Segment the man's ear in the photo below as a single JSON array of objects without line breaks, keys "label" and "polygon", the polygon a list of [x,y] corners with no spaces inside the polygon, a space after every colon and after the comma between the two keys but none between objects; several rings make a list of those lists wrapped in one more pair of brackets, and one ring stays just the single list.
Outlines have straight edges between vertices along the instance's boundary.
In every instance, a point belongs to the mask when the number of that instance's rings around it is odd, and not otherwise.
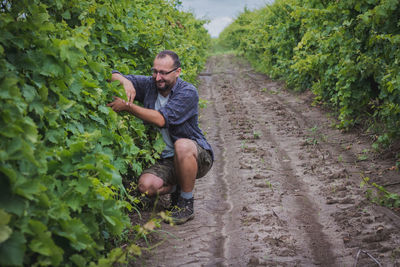
[{"label": "man's ear", "polygon": [[176,77],[177,79],[180,75],[182,70],[180,67],[175,71],[176,75]]}]

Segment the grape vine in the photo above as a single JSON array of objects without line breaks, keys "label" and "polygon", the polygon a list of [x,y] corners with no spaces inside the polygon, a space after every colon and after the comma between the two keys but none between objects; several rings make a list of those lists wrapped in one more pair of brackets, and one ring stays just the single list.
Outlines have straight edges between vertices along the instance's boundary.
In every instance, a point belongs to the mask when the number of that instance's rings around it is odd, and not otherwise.
[{"label": "grape vine", "polygon": [[[159,157],[163,144],[157,133],[137,119],[118,115],[106,106],[114,95],[125,97],[124,89],[114,83],[108,83],[113,68],[125,73],[147,74],[150,70],[154,56],[163,49],[175,50],[181,57],[184,71],[183,78],[192,83],[205,62],[206,51],[210,38],[203,26],[205,21],[195,19],[193,15],[179,10],[179,1],[158,0],[154,1],[142,0],[103,1],[95,0],[5,0],[0,2],[0,137],[0,265],[5,266],[37,265],[42,266],[85,266],[110,265],[114,262],[126,260],[120,248],[113,249],[112,240],[121,237],[132,225],[127,213],[133,209],[133,205],[122,183],[122,176],[131,173],[134,179],[147,166]],[[133,244],[128,249],[135,255],[140,255],[140,248]]]}]

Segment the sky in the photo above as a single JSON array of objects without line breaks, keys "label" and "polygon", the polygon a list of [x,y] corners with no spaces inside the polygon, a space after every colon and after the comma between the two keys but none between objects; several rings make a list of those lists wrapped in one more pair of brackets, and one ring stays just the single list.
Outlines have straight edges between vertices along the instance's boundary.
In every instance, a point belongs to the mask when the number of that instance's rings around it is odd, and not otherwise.
[{"label": "sky", "polygon": [[181,0],[183,10],[193,12],[197,18],[202,19],[209,19],[210,23],[206,24],[205,27],[209,32],[212,37],[218,37],[219,33],[228,25],[234,20],[236,16],[240,14],[244,9],[245,6],[250,10],[258,9],[268,4],[273,2],[273,0]]}]

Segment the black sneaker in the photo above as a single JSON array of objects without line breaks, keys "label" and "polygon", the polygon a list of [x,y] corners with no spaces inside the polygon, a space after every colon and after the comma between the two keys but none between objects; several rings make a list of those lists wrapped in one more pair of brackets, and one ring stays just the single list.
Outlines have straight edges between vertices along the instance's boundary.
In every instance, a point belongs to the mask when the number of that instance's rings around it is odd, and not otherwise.
[{"label": "black sneaker", "polygon": [[169,206],[168,210],[172,210],[173,208],[173,207],[177,206],[178,200],[180,196],[181,190],[180,191],[180,186],[178,185],[177,184],[175,192],[171,193],[170,196],[170,208]]},{"label": "black sneaker", "polygon": [[155,207],[156,197],[149,197],[145,195],[141,194],[143,195],[141,195],[137,197],[138,203],[136,204],[139,208],[140,209],[144,211],[148,211]]},{"label": "black sneaker", "polygon": [[194,202],[194,198],[189,199],[185,199],[179,196],[177,203],[177,204],[171,211],[171,222],[178,225],[186,222],[194,218],[194,210],[193,206]]}]

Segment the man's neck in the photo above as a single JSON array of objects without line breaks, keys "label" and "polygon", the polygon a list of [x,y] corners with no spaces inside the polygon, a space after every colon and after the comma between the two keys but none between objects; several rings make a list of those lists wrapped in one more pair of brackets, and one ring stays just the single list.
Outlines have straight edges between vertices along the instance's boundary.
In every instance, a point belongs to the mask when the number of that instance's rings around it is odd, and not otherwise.
[{"label": "man's neck", "polygon": [[170,94],[171,90],[172,89],[169,89],[164,91],[158,90],[158,93],[162,95],[164,97],[166,97]]},{"label": "man's neck", "polygon": [[165,90],[158,90],[158,93],[162,95],[163,97],[167,97],[170,93],[176,84],[177,83],[177,79],[171,86],[169,89]]}]

